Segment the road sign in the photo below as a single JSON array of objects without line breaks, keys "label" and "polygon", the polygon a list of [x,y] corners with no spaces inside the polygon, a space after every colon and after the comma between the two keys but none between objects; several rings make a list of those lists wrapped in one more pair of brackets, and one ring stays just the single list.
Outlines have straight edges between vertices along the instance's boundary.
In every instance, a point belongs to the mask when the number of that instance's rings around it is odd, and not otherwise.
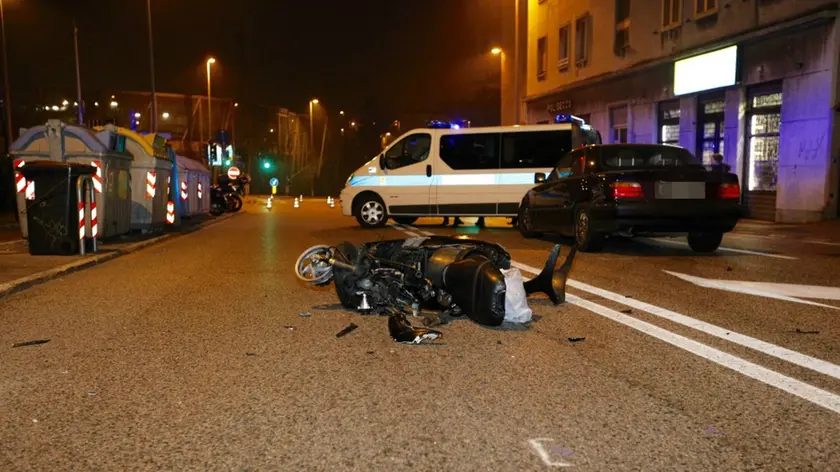
[{"label": "road sign", "polygon": [[233,166],[228,169],[228,173],[227,174],[230,179],[235,179],[239,177],[240,175],[240,171],[237,167]]},{"label": "road sign", "polygon": [[275,186],[279,185],[279,181],[276,177],[272,177],[269,182],[272,187],[277,187]]}]

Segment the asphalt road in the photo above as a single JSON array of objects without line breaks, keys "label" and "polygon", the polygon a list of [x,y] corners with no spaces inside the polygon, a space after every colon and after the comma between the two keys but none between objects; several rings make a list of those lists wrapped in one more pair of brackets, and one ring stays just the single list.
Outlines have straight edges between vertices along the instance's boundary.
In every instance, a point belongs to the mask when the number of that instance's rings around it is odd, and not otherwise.
[{"label": "asphalt road", "polygon": [[[291,269],[301,251],[314,244],[459,232],[504,244],[525,274],[541,267],[554,240],[525,240],[498,220],[488,220],[490,228],[440,228],[432,218],[409,226],[364,231],[321,200],[307,199],[296,210],[288,200],[276,200],[270,212],[262,205],[247,205],[244,214],[214,226],[32,288],[0,302],[0,470],[541,470],[568,466],[576,470],[835,470],[840,458],[840,281],[840,247],[732,236],[718,254],[698,256],[673,241],[614,241],[602,254],[580,254],[574,264],[568,302],[556,307],[540,297],[529,300],[536,319],[527,329],[489,329],[463,319],[443,327],[443,346],[398,345],[389,338],[385,319],[342,311],[332,288],[309,289],[298,282]],[[15,342],[49,338],[45,345],[11,348]],[[352,321],[360,327],[340,339],[334,335]]]}]

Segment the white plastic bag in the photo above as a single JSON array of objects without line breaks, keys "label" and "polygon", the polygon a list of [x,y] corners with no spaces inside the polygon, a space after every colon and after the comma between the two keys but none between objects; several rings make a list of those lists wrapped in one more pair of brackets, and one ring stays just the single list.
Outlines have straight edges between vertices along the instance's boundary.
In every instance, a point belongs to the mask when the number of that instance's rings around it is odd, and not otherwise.
[{"label": "white plastic bag", "polygon": [[505,278],[506,289],[505,300],[505,312],[504,321],[514,323],[526,323],[531,321],[532,316],[532,312],[527,303],[527,296],[524,286],[524,280],[520,272],[517,268],[512,268],[508,270],[501,270]]}]

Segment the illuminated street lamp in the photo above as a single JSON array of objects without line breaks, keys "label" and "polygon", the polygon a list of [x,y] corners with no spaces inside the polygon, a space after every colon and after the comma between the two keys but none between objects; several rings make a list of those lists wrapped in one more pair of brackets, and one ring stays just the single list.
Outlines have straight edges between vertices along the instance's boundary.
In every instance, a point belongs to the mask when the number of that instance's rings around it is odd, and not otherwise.
[{"label": "illuminated street lamp", "polygon": [[505,63],[506,59],[504,51],[500,47],[495,47],[490,50],[491,54],[500,56],[500,93],[502,97],[502,101],[504,97],[504,87],[503,83],[504,71]]},{"label": "illuminated street lamp", "polygon": [[170,116],[171,115],[167,112],[163,112],[165,113],[162,113],[162,117],[164,120],[168,120]]},{"label": "illuminated street lamp", "polygon": [[319,102],[318,98],[314,98],[310,100],[309,107],[310,129],[310,149],[314,150],[314,119],[313,115],[314,115],[313,109],[314,105],[318,104]]},{"label": "illuminated street lamp", "polygon": [[215,58],[211,57],[206,61],[207,79],[207,84],[208,106],[208,140],[212,140],[212,123],[211,112],[212,108],[211,95],[211,83],[210,66],[216,62]]}]

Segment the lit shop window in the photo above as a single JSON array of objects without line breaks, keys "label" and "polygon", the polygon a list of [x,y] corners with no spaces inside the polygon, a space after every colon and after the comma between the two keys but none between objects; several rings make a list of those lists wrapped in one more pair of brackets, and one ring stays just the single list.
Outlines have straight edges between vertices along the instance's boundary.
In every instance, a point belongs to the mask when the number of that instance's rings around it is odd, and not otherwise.
[{"label": "lit shop window", "polygon": [[748,147],[749,151],[748,162],[749,184],[749,191],[760,191],[775,192],[777,183],[779,157],[779,143],[781,127],[781,116],[782,96],[779,92],[752,95],[750,99],[750,108],[748,138],[749,143]]}]

